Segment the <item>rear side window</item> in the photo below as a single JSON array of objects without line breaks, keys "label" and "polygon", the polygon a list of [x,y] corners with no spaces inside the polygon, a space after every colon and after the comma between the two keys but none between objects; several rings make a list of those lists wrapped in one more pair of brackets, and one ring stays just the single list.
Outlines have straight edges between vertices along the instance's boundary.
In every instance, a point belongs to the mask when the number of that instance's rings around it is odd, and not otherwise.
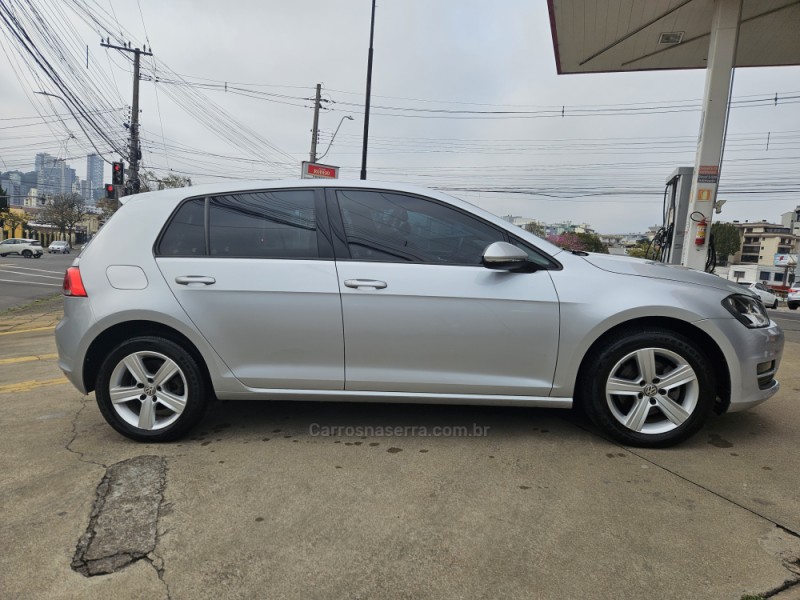
[{"label": "rear side window", "polygon": [[318,258],[317,223],[314,190],[294,190],[287,191],[244,193],[209,198],[209,235],[211,256],[220,257],[291,258]]},{"label": "rear side window", "polygon": [[163,235],[158,248],[158,254],[165,256],[200,256],[205,255],[204,210],[204,199],[198,198],[185,203],[179,209],[173,217]]}]

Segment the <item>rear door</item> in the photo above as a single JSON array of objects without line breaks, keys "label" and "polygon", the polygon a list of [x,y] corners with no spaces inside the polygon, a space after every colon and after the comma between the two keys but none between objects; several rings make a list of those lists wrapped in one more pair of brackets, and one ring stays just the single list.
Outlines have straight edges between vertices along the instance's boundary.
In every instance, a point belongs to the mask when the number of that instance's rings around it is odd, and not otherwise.
[{"label": "rear door", "polygon": [[343,390],[343,333],[338,283],[330,242],[326,233],[325,207],[321,191],[306,188],[297,190],[271,190],[231,194],[188,200],[177,210],[157,245],[157,263],[175,296],[194,323],[241,382],[254,388]]},{"label": "rear door", "polygon": [[[367,391],[545,396],[550,394],[558,350],[559,310],[555,289],[547,270],[529,273],[514,273],[490,270],[480,265],[481,254],[490,243],[508,239],[504,232],[474,216],[429,198],[376,190],[338,190],[329,194],[329,202],[341,211],[330,209],[342,302],[345,341],[346,389]],[[542,256],[542,265],[550,264]]]}]

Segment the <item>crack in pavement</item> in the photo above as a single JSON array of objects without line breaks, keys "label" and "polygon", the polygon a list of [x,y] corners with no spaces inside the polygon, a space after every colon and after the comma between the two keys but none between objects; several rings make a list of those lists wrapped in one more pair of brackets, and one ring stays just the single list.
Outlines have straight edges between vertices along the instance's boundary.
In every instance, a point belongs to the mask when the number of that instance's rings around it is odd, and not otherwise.
[{"label": "crack in pavement", "polygon": [[158,530],[166,484],[166,460],[163,456],[143,455],[122,461],[108,467],[102,481],[98,486],[87,529],[79,541],[71,565],[72,569],[88,577],[114,573],[134,562],[144,559],[154,568],[170,599],[170,590],[164,578],[164,561],[155,551],[160,538]]},{"label": "crack in pavement", "polygon": [[[775,537],[781,538],[780,531],[790,535],[791,540],[783,539],[781,544],[762,544],[763,548],[780,559],[784,568],[796,575],[800,575],[800,534],[769,517],[734,500],[664,466],[636,452],[634,448],[620,444],[581,424],[567,418],[559,417],[564,421],[593,436],[598,437],[617,447],[625,450],[639,459],[688,483],[773,525],[779,533]],[[800,577],[794,577],[786,580],[780,585],[760,595],[764,598],[769,598],[800,584]]]},{"label": "crack in pavement", "polygon": [[80,461],[88,464],[92,464],[107,469],[108,465],[85,458],[85,454],[71,448],[77,437],[77,426],[78,420],[88,401],[88,396],[81,396],[80,406],[73,418],[71,422],[71,430],[72,436],[71,438],[64,447],[66,451],[77,455]]}]

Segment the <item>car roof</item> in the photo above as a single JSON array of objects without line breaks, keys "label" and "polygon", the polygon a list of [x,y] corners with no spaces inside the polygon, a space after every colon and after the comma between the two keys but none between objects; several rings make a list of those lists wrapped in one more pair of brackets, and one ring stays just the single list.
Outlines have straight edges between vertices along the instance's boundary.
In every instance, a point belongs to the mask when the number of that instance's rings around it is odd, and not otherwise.
[{"label": "car roof", "polygon": [[[174,188],[127,196],[120,198],[121,204],[157,203],[163,206],[169,205],[176,206],[185,199],[189,198],[240,192],[291,188],[295,189],[302,188],[316,189],[339,188],[378,190],[411,194],[439,200],[468,211],[504,229],[516,228],[507,221],[474,204],[440,191],[420,186],[404,183],[370,180],[334,179],[286,179],[282,180],[241,180],[218,183],[195,185],[190,187]],[[520,228],[516,235],[523,238],[532,237],[539,248],[553,256],[562,252],[561,248],[544,239],[536,237]]]},{"label": "car roof", "polygon": [[[203,184],[180,188],[173,188],[135,195],[121,197],[119,201],[123,204],[133,201],[142,201],[157,194],[161,201],[172,197],[180,198],[255,190],[286,188],[319,188],[342,187],[352,188],[379,189],[411,193],[429,196],[446,195],[431,189],[415,185],[402,183],[370,180],[330,179],[285,179],[281,180],[241,180],[218,183]],[[447,199],[453,199],[450,195]]]}]

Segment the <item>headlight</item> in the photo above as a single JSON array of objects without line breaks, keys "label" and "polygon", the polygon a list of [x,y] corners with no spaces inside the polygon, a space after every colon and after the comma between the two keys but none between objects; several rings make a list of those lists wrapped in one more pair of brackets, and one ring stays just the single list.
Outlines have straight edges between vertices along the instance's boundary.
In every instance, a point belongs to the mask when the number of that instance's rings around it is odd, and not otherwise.
[{"label": "headlight", "polygon": [[722,301],[722,305],[739,321],[748,328],[757,328],[769,326],[770,321],[769,317],[761,301],[757,298],[746,295],[738,294],[734,294],[726,298]]}]

